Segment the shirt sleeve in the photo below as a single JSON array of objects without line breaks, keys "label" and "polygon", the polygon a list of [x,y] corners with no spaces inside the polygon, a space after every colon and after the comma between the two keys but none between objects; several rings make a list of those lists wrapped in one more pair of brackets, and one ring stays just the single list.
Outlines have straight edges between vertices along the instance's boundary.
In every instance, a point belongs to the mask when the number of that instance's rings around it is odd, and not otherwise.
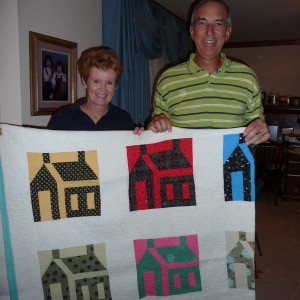
[{"label": "shirt sleeve", "polygon": [[163,74],[159,79],[155,89],[155,92],[153,102],[153,108],[152,117],[154,117],[158,115],[163,114],[170,118],[168,104],[168,102],[164,95],[162,90]]},{"label": "shirt sleeve", "polygon": [[254,81],[253,84],[252,93],[249,97],[248,105],[245,117],[245,125],[249,124],[249,123],[255,119],[259,118],[263,120],[265,120],[264,110],[261,98],[261,92],[260,87],[257,81]]}]

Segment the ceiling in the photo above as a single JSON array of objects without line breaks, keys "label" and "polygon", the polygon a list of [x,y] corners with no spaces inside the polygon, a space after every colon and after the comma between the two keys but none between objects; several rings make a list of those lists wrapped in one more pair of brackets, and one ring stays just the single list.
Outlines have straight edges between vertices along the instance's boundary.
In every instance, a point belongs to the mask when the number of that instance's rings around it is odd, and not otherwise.
[{"label": "ceiling", "polygon": [[[271,41],[288,40],[296,40],[300,41],[300,0],[225,0],[231,10],[233,26],[232,33],[229,42]],[[193,0],[153,0],[157,3],[182,19],[187,21],[187,19],[189,8]]]}]

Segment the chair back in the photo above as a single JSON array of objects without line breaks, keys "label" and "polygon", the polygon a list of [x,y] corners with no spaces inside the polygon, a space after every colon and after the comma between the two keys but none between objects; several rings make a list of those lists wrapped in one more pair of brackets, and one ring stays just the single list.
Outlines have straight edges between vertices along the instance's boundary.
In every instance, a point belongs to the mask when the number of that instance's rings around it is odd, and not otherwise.
[{"label": "chair back", "polygon": [[257,144],[255,158],[256,176],[258,177],[266,175],[263,173],[270,171],[282,171],[283,164],[284,158],[283,146],[282,143],[276,141],[270,140],[266,142],[258,145]]},{"label": "chair back", "polygon": [[292,151],[287,151],[286,160],[285,159],[286,167],[284,182],[283,199],[288,200],[299,200],[300,198],[300,154],[296,153]]}]

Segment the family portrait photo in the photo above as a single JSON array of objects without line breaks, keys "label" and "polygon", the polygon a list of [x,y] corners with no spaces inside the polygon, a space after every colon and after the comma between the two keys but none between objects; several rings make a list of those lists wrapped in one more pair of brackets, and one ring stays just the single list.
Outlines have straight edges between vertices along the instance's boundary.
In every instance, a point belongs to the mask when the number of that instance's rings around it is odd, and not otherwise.
[{"label": "family portrait photo", "polygon": [[55,110],[64,105],[73,103],[76,98],[76,71],[77,49],[77,44],[72,42],[49,36],[33,32],[29,32],[31,77],[31,115],[47,115],[52,114]]}]

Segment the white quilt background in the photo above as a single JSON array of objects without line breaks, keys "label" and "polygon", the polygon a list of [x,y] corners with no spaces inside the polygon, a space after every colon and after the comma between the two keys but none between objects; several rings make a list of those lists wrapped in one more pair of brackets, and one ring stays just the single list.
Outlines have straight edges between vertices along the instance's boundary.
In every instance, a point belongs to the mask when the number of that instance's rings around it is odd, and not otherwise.
[{"label": "white quilt background", "polygon": [[[254,232],[255,216],[254,202],[238,201],[224,202],[223,167],[223,134],[242,133],[244,128],[220,130],[190,130],[174,128],[171,133],[156,134],[146,131],[140,136],[134,136],[132,132],[68,132],[26,128],[2,124],[3,134],[0,138],[0,154],[3,171],[4,186],[17,283],[20,300],[44,299],[37,251],[75,247],[83,245],[106,243],[106,254],[112,299],[139,299],[138,292],[133,240],[198,234],[202,291],[198,292],[168,297],[174,299],[255,299],[254,290],[238,289],[229,289],[227,275],[225,232],[230,231]],[[33,222],[28,171],[27,152],[71,152],[97,149],[100,182],[101,216],[72,218],[53,221]],[[196,193],[196,206],[155,209],[130,212],[128,194],[128,170],[126,146],[155,143],[160,141],[179,138],[193,138],[193,169]],[[0,284],[0,298],[5,300],[11,299],[5,288],[6,284]],[[4,281],[6,277],[5,269],[0,268],[0,280]],[[149,297],[149,299],[160,299],[164,297]],[[3,257],[1,252],[1,263]]]}]

